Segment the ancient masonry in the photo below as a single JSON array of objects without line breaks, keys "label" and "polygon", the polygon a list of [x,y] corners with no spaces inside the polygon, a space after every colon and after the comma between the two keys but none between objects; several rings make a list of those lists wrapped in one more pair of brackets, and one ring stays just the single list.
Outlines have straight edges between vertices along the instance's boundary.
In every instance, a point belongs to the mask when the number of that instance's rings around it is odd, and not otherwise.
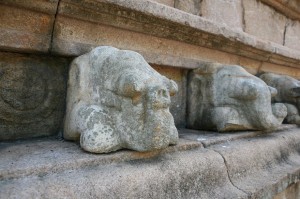
[{"label": "ancient masonry", "polygon": [[300,1],[296,0],[0,0],[0,198],[214,198],[251,198],[300,199],[300,191],[300,81]]}]

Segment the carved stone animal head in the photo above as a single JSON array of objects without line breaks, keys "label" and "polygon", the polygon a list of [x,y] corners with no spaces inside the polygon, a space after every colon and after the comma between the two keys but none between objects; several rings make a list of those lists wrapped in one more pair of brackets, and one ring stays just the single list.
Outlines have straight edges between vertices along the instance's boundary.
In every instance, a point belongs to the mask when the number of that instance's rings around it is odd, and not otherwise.
[{"label": "carved stone animal head", "polygon": [[278,93],[275,97],[274,95],[274,101],[277,102],[290,103],[296,105],[297,105],[300,98],[300,81],[289,76],[270,73],[265,73],[260,76],[260,77],[266,84],[273,87],[277,89]]},{"label": "carved stone animal head", "polygon": [[175,127],[173,117],[169,111],[170,101],[170,95],[174,95],[178,89],[175,82],[166,78],[151,68],[141,55],[133,51],[121,50],[112,47],[105,46],[96,48],[90,52],[75,59],[71,65],[69,77],[67,97],[67,110],[64,131],[64,139],[75,140],[80,138],[80,142],[83,149],[91,152],[100,153],[105,153],[123,148],[133,149],[139,151],[147,151],[164,148],[171,144],[176,144],[178,139],[178,133]]},{"label": "carved stone animal head", "polygon": [[300,118],[299,114],[300,102],[300,81],[289,76],[285,75],[281,75],[270,73],[265,73],[260,76],[261,79],[267,84],[277,89],[278,93],[277,95],[273,97],[273,101],[276,102],[281,102],[285,104],[287,108],[288,112],[285,123],[289,123],[296,124],[300,125]]},{"label": "carved stone animal head", "polygon": [[272,129],[280,125],[286,115],[286,107],[282,104],[271,104],[271,96],[275,96],[277,91],[273,88],[268,86],[261,80],[245,71],[242,67],[238,66],[215,64],[211,64],[207,63],[192,71],[189,76],[188,125],[191,128],[209,130],[226,131],[249,130],[263,130]]}]

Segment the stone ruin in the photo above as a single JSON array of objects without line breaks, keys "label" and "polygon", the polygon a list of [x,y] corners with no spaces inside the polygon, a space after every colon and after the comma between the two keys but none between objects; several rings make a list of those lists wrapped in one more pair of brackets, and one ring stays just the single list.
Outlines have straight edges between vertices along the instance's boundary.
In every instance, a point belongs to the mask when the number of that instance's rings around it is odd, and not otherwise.
[{"label": "stone ruin", "polygon": [[287,113],[286,107],[281,103],[277,103],[271,104],[271,96],[275,96],[277,92],[275,88],[268,86],[260,79],[250,74],[246,70],[239,66],[216,64],[211,64],[207,63],[190,72],[188,89],[189,93],[188,98],[188,127],[193,129],[214,130],[221,132],[228,131],[251,130],[269,130],[274,129],[281,124]]},{"label": "stone ruin", "polygon": [[267,84],[277,89],[278,93],[277,95],[273,97],[273,101],[276,102],[284,103],[284,104],[287,108],[287,117],[286,117],[284,122],[292,124],[295,124],[300,125],[300,118],[299,114],[300,102],[299,98],[300,96],[300,81],[289,76],[285,75],[281,75],[270,73],[265,73],[260,76],[261,79]]},{"label": "stone ruin", "polygon": [[98,47],[88,53],[78,57],[72,63],[70,69],[67,96],[67,108],[64,129],[64,138],[68,140],[80,140],[81,147],[87,151],[97,153],[105,153],[124,148],[140,151],[146,151],[165,148],[171,144],[176,144],[178,139],[178,133],[174,123],[173,117],[169,111],[170,101],[170,95],[174,95],[178,89],[175,82],[166,78],[151,68],[141,55],[135,52],[126,50],[121,50],[112,47],[105,46]]}]

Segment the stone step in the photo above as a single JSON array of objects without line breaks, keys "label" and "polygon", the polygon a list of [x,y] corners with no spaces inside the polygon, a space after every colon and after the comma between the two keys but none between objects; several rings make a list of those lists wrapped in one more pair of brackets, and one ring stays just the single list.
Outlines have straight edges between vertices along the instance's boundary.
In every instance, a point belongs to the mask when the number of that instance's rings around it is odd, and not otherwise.
[{"label": "stone step", "polygon": [[84,152],[77,143],[69,142],[56,138],[46,138],[0,143],[0,198],[250,198],[270,198],[300,180],[300,130],[294,125],[283,125],[278,131],[270,133],[262,132],[242,132],[221,134],[210,132],[183,129],[179,130],[180,136],[179,145],[171,146],[164,150],[145,153],[123,150],[108,154],[92,154]]}]

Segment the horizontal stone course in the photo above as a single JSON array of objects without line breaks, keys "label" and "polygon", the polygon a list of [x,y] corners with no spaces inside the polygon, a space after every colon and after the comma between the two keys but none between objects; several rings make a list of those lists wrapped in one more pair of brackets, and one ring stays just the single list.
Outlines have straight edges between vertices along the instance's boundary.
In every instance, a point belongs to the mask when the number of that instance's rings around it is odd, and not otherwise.
[{"label": "horizontal stone course", "polygon": [[1,72],[0,77],[0,123],[0,140],[10,140],[42,136],[56,135],[61,130],[61,126],[65,110],[66,79],[69,61],[68,59],[44,56],[37,56],[12,53],[0,53],[0,66]]},{"label": "horizontal stone course", "polygon": [[[44,35],[23,31],[18,29],[19,25],[15,24],[11,30],[6,27],[1,32],[3,38],[1,50],[9,51],[30,52],[48,52],[59,55],[77,56],[88,51],[93,47],[100,45],[109,45],[114,44],[116,47],[138,51],[145,51],[144,55],[154,53],[166,56],[158,51],[149,50],[143,45],[137,48],[134,43],[139,43],[135,36],[127,42],[116,43],[119,37],[106,35],[105,32],[109,33],[109,28],[104,25],[116,27],[114,31],[123,34],[125,29],[134,36],[137,32],[147,39],[162,40],[173,42],[178,42],[178,46],[163,50],[171,57],[177,56],[184,68],[186,56],[178,55],[177,51],[187,45],[196,47],[204,51],[211,51],[211,53],[189,59],[188,63],[195,65],[192,59],[205,61],[207,56],[209,60],[211,56],[213,61],[224,62],[219,57],[220,52],[231,54],[230,57],[237,56],[241,56],[246,57],[255,61],[262,61],[292,67],[298,67],[300,62],[300,53],[284,46],[258,39],[248,34],[241,32],[236,32],[225,26],[217,25],[203,18],[183,12],[166,5],[149,1],[116,1],[112,0],[106,1],[97,1],[85,0],[79,1],[65,0],[61,0],[59,6],[55,21],[53,34],[51,30]],[[53,27],[55,6],[58,2],[52,1],[46,5],[39,1],[35,6],[24,5],[21,1],[8,1],[1,6],[17,6],[20,13],[41,9],[41,14],[46,14],[52,23],[49,22],[49,31]],[[171,58],[161,60],[153,63],[158,64],[164,62],[162,65],[169,65],[171,66],[180,65],[175,62],[171,65],[165,62]],[[9,21],[7,17],[1,18],[4,24]],[[79,30],[71,26],[80,26],[85,27]],[[13,43],[16,37],[24,40]],[[12,38],[12,33],[17,34]],[[120,38],[127,40],[125,36]]]},{"label": "horizontal stone course", "polygon": [[216,23],[220,24],[236,31],[243,31],[243,15],[242,0],[211,0],[202,0],[201,3],[201,16]]},{"label": "horizontal stone course", "polygon": [[51,43],[52,31],[55,19],[55,16],[58,4],[58,0],[50,1],[46,1],[40,0],[36,1],[32,0],[28,1],[14,0],[9,0],[0,2],[0,50],[19,52],[39,52],[48,53],[50,49]]}]

